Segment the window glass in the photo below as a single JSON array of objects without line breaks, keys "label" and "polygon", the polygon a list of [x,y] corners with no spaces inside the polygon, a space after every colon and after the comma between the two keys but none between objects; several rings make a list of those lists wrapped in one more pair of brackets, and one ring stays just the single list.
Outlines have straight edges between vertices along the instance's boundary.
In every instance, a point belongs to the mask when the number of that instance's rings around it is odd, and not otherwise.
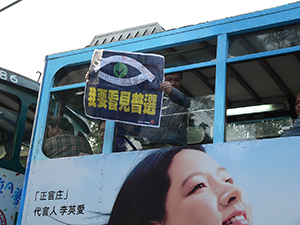
[{"label": "window glass", "polygon": [[24,167],[26,167],[27,160],[29,152],[29,145],[26,143],[22,143],[21,147],[20,156],[20,164]]},{"label": "window glass", "polygon": [[13,146],[13,139],[16,125],[19,113],[20,106],[20,102],[19,98],[11,94],[1,91],[0,92],[0,160],[6,161],[10,160],[12,156]]},{"label": "window glass", "polygon": [[[114,151],[119,152],[117,151],[161,148],[175,146],[182,146],[190,144],[208,143],[212,143],[213,139],[214,102],[214,87],[215,67],[182,72],[182,81],[179,89],[180,93],[173,89],[174,93],[169,95],[165,93],[163,101],[162,114],[159,128],[153,128],[141,126],[137,126],[120,123],[116,124],[116,140],[118,140],[120,144],[114,147],[120,147],[119,149],[115,148]],[[186,105],[182,104],[185,100],[179,101],[177,99],[185,99],[189,103]],[[167,74],[165,80],[170,80],[169,76],[174,74]],[[174,100],[174,96],[176,96],[177,101]],[[183,94],[185,98],[181,97]]]},{"label": "window glass", "polygon": [[31,104],[28,108],[26,119],[25,128],[24,132],[23,137],[21,148],[20,155],[19,159],[22,166],[26,167],[26,164],[29,151],[29,148],[31,137],[33,126],[35,112],[36,106],[35,104]]},{"label": "window glass", "polygon": [[[165,74],[166,78],[174,88],[173,98],[177,98],[176,103],[166,94],[164,97],[164,102],[162,113],[161,124],[160,128],[152,128],[132,125],[119,122],[116,122],[113,144],[113,152],[138,150],[158,148],[162,148],[166,146],[174,146],[201,143],[211,143],[213,139],[214,98],[215,67],[205,68],[181,72],[174,74]],[[77,89],[55,92],[51,93],[51,98],[48,116],[47,131],[46,129],[43,150],[44,154],[51,158],[77,156],[83,154],[101,154],[102,150],[105,131],[105,121],[97,119],[92,119],[86,116],[84,112],[83,101],[84,88],[77,88]],[[59,133],[63,134],[61,130],[66,130],[66,127],[60,130],[56,129],[54,124],[52,123],[54,118],[64,118],[69,127],[67,131],[73,135],[83,138],[84,142],[88,142],[89,147],[84,148],[92,151],[86,150],[84,153],[77,149],[72,152],[65,151],[61,151],[64,147],[60,146],[60,153],[58,153],[56,139],[59,137],[52,138]],[[173,85],[177,78],[181,78],[179,86]],[[84,78],[86,70],[82,70],[82,74],[78,75]],[[70,67],[69,71],[74,71]]]},{"label": "window glass", "polygon": [[88,70],[89,66],[89,64],[84,64],[82,65],[74,66],[70,67],[66,67],[59,70],[55,76],[54,84],[53,85],[54,87],[68,85],[85,82],[85,75]]},{"label": "window glass", "polygon": [[244,34],[230,37],[229,57],[239,56],[244,55],[255,53],[263,52],[280,49],[296,46],[300,46],[300,24],[295,24],[297,25],[292,25],[288,26],[273,28],[274,29],[265,30],[248,34]]},{"label": "window glass", "polygon": [[45,155],[51,158],[67,157],[83,155],[97,154],[101,153],[102,141],[100,134],[100,125],[102,121],[89,118],[84,114],[83,101],[84,88],[79,88],[77,89],[68,90],[52,93],[51,98],[48,116],[48,121],[45,136],[43,151]]},{"label": "window glass", "polygon": [[273,119],[255,121],[251,121],[238,123],[233,123],[227,124],[226,131],[226,141],[229,142],[233,141],[250,140],[260,139],[265,138],[269,138],[280,137],[280,135],[284,132],[280,129],[283,127],[290,127],[293,125],[292,120],[291,118],[277,118]]},{"label": "window glass", "polygon": [[209,61],[216,59],[216,39],[205,41],[193,43],[169,48],[155,51],[153,53],[159,54],[164,56],[165,58],[165,68],[168,68],[202,62]]},{"label": "window glass", "polygon": [[300,91],[299,87],[300,79],[299,73],[300,69],[299,59],[299,52],[296,53],[243,62],[228,64],[227,81],[227,118],[226,141],[232,141],[276,137],[280,137],[283,131],[282,127],[289,127],[293,126],[293,121],[296,117],[295,106],[295,97]]}]

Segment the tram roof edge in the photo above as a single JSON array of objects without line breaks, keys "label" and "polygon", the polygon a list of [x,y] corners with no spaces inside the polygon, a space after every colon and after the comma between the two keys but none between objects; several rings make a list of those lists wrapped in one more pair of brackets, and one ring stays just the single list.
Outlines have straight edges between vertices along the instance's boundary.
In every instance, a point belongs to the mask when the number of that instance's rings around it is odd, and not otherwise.
[{"label": "tram roof edge", "polygon": [[[57,53],[51,54],[46,56],[46,60],[58,58],[66,56],[70,54],[79,54],[84,53],[88,51],[93,51],[96,47],[98,50],[101,45],[105,49],[111,48],[115,49],[115,46],[132,43],[134,41],[139,41],[146,40],[150,38],[158,37],[164,35],[166,36],[193,30],[199,30],[210,27],[218,26],[226,24],[233,23],[245,20],[256,19],[267,16],[273,14],[278,14],[283,12],[295,10],[299,13],[295,13],[292,18],[292,14],[288,14],[290,18],[284,18],[280,23],[285,23],[293,21],[296,19],[300,21],[300,0],[296,2],[287,4],[280,6],[243,14],[225,18],[211,21],[204,22],[197,24],[192,25],[188,25],[181,27],[168,30],[164,30],[158,23],[153,23],[125,29],[95,36],[91,43],[85,47],[73,50]],[[113,41],[109,43],[103,43],[105,44],[91,46],[96,37],[104,38],[107,34],[107,36],[125,31],[132,30],[140,28],[149,26],[150,25],[160,27],[159,31],[152,34],[132,38],[118,41]],[[269,25],[279,23],[276,21],[269,21]]]}]

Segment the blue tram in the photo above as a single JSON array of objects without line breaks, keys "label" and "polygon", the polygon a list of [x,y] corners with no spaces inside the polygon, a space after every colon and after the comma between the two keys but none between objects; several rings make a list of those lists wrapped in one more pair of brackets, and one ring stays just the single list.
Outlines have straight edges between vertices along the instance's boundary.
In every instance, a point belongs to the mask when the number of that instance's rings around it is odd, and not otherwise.
[{"label": "blue tram", "polygon": [[31,135],[33,127],[36,106],[39,88],[39,83],[4,68],[0,68],[0,193],[1,199],[0,204],[1,224],[11,224],[16,223],[18,209],[20,202],[22,187],[27,159],[29,151]]},{"label": "blue tram", "polygon": [[[166,31],[157,23],[150,24],[94,37],[89,46],[82,49],[47,56],[43,80],[41,86],[30,156],[27,166],[18,220],[18,224],[99,224],[107,222],[100,213],[109,213],[119,190],[126,175],[139,160],[150,152],[158,150],[165,145],[151,145],[147,135],[140,126],[109,120],[105,121],[86,116],[83,108],[84,89],[86,85],[86,75],[95,49],[130,52],[151,53],[165,56],[165,75],[180,73],[182,77],[180,91],[190,98],[190,106],[183,112],[171,114],[162,113],[162,117],[175,117],[179,114],[185,114],[186,145],[202,144],[210,156],[228,170],[233,175],[249,197],[253,210],[253,224],[299,224],[300,193],[298,188],[300,175],[298,146],[300,142],[299,137],[281,137],[282,133],[292,128],[296,118],[295,105],[296,96],[300,91],[300,2],[261,11]],[[48,157],[44,150],[51,118],[63,117],[72,124],[72,134],[88,140],[94,154],[62,157]],[[121,151],[116,144],[121,136],[125,140],[124,147]],[[101,127],[105,130],[104,139],[101,135]]]}]

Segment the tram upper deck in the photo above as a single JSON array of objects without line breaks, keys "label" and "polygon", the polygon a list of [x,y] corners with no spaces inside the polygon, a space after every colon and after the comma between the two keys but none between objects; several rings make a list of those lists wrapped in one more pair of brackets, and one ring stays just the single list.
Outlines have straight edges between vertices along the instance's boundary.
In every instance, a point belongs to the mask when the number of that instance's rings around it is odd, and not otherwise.
[{"label": "tram upper deck", "polygon": [[[241,186],[250,194],[258,224],[290,224],[298,219],[299,198],[295,176],[299,177],[298,166],[299,153],[297,145],[300,137],[286,138],[282,137],[279,128],[290,126],[296,117],[294,109],[295,97],[299,91],[300,71],[299,59],[300,49],[299,31],[300,21],[300,2],[271,9],[205,23],[165,31],[129,39],[123,39],[124,35],[115,33],[108,42],[98,41],[102,45],[91,46],[81,49],[47,56],[37,111],[31,150],[32,154],[28,162],[18,224],[34,224],[38,223],[51,224],[60,223],[79,224],[98,223],[102,219],[95,212],[110,212],[117,190],[121,185],[125,175],[139,159],[150,151],[135,151],[109,154],[116,151],[115,143],[120,132],[122,123],[106,120],[104,141],[102,146],[99,128],[103,121],[86,117],[83,107],[83,94],[86,83],[85,76],[95,49],[106,49],[110,50],[161,54],[165,57],[165,74],[183,73],[181,91],[189,97],[191,104],[186,113],[188,119],[187,134],[187,144],[204,144],[207,153],[227,168],[241,180]],[[43,152],[49,122],[52,117],[64,117],[74,126],[73,134],[88,139],[94,153],[93,155],[73,157],[49,158]],[[127,127],[122,134],[139,150],[149,149],[156,150],[147,145],[147,140],[138,140],[139,127]],[[79,213],[75,215],[59,214],[59,208],[67,205],[74,209],[73,205],[79,206],[80,213],[85,208],[84,214]],[[47,193],[59,194],[60,199],[47,198]],[[42,209],[48,210],[54,217],[41,215]],[[133,37],[145,32],[134,30]],[[285,181],[278,185],[283,176]],[[288,199],[288,204],[282,204]]]},{"label": "tram upper deck", "polygon": [[[47,106],[51,99],[50,108],[54,110],[62,109],[58,104],[63,103],[66,107],[65,111],[49,111],[49,115],[70,116],[72,110],[84,117],[82,102],[85,77],[94,49],[104,49],[153,53],[163,55],[165,59],[165,74],[180,72],[183,76],[181,91],[191,99],[191,106],[187,112],[189,120],[187,130],[189,143],[213,143],[247,140],[254,140],[263,138],[280,137],[282,132],[281,127],[291,127],[296,116],[294,108],[295,97],[299,91],[299,63],[300,57],[299,47],[300,41],[299,36],[300,28],[298,14],[298,3],[274,9],[224,19],[166,31],[157,23],[112,33],[95,37],[88,48],[48,56],[45,74],[44,88],[50,91],[43,100]],[[118,125],[108,122],[107,129],[111,132],[118,134]],[[137,141],[135,136],[128,131],[125,135],[133,142]],[[86,127],[97,127],[101,121],[94,121]],[[86,139],[93,131],[89,130],[85,133]],[[114,151],[111,143],[109,151]],[[142,145],[138,149],[149,148]]]}]

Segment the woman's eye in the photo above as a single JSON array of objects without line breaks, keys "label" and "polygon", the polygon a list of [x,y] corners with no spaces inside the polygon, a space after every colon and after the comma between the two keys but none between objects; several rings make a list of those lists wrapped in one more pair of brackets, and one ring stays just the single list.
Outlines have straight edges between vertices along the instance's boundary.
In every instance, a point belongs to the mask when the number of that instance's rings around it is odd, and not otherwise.
[{"label": "woman's eye", "polygon": [[225,182],[227,183],[234,184],[234,180],[232,178],[228,178]]},{"label": "woman's eye", "polygon": [[198,184],[190,191],[188,195],[190,195],[197,191],[199,189],[206,187],[204,183],[200,183]]}]

